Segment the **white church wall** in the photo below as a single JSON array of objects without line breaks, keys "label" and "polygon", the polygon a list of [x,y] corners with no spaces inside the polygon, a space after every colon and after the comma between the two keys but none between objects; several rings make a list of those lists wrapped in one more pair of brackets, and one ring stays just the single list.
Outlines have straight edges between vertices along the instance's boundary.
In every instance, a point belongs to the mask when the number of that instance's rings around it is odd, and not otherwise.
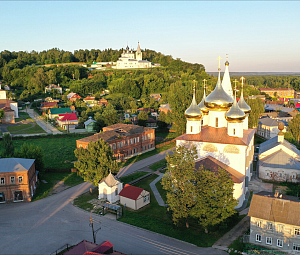
[{"label": "white church wall", "polygon": [[266,167],[259,165],[259,178],[266,180],[276,181],[283,182],[300,182],[300,170],[298,169],[292,169],[278,168]]},{"label": "white church wall", "polygon": [[237,201],[238,199],[238,205],[234,208],[238,208],[241,207],[245,199],[244,184],[244,182],[240,183],[234,183],[234,189],[233,196]]},{"label": "white church wall", "polygon": [[[214,111],[210,110],[208,116],[208,126],[214,127],[219,127],[217,128],[223,127],[227,127],[227,122],[225,118],[225,111]],[[216,118],[218,118],[218,121],[216,121]],[[218,126],[216,126],[216,122],[218,122],[217,125]]]}]

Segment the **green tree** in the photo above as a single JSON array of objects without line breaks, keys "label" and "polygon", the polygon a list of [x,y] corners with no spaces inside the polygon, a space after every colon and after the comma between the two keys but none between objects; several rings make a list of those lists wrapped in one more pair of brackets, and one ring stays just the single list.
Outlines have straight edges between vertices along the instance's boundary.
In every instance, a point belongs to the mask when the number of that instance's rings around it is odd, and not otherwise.
[{"label": "green tree", "polygon": [[181,221],[185,221],[187,227],[189,227],[189,221],[191,210],[195,206],[196,202],[194,196],[196,189],[194,184],[195,166],[195,160],[197,157],[197,152],[195,146],[190,150],[183,146],[177,146],[172,156],[168,154],[166,158],[167,162],[167,171],[162,180],[163,189],[167,190],[167,204],[169,205],[172,212],[173,221],[177,226]]},{"label": "green tree", "polygon": [[1,122],[4,117],[4,110],[2,109],[0,109],[0,120]]},{"label": "green tree", "polygon": [[79,160],[75,162],[74,165],[82,174],[84,180],[93,183],[94,186],[97,186],[100,181],[110,173],[108,172],[116,173],[119,171],[117,162],[113,158],[113,152],[110,146],[102,139],[101,139],[96,142],[90,142],[87,149],[79,148],[74,151],[76,157]]},{"label": "green tree", "polygon": [[195,172],[196,192],[196,204],[193,208],[191,212],[192,216],[198,219],[199,224],[204,228],[206,233],[208,233],[208,229],[210,226],[214,226],[220,223],[229,217],[236,213],[235,208],[238,203],[233,197],[233,181],[230,177],[229,173],[223,169],[219,168],[217,173],[202,168]]},{"label": "green tree", "polygon": [[148,120],[148,116],[147,112],[144,111],[140,111],[137,117],[138,121],[138,125],[142,126],[146,126],[146,121]]},{"label": "green tree", "polygon": [[5,149],[4,154],[3,156],[6,157],[13,157],[14,153],[14,146],[11,135],[9,133],[5,133],[3,136],[3,140],[4,148]]},{"label": "green tree", "polygon": [[108,103],[108,104],[104,109],[101,116],[102,116],[102,120],[106,126],[112,125],[117,123],[118,121],[118,116],[117,111],[112,104]]},{"label": "green tree", "polygon": [[289,133],[290,131],[292,135],[294,137],[298,144],[299,144],[300,138],[300,114],[297,114],[292,120],[288,122]]},{"label": "green tree", "polygon": [[20,148],[19,150],[16,150],[15,157],[31,159],[35,159],[35,166],[38,171],[42,171],[44,168],[44,153],[43,149],[39,146],[37,145],[24,143]]},{"label": "green tree", "polygon": [[248,127],[251,128],[256,128],[258,124],[260,115],[264,112],[264,103],[261,99],[257,98],[255,99],[248,99],[247,102],[250,107],[251,107],[251,111],[248,118]]}]

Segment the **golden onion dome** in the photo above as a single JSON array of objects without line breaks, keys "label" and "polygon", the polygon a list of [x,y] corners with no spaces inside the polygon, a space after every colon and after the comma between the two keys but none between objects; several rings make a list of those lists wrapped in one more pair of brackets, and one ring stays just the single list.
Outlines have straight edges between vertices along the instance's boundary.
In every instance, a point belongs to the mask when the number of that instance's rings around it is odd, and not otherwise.
[{"label": "golden onion dome", "polygon": [[194,87],[193,96],[192,102],[190,106],[185,112],[185,116],[188,120],[197,121],[201,120],[202,116],[201,110],[199,108],[196,102],[195,95],[195,89]]},{"label": "golden onion dome", "polygon": [[233,98],[227,94],[224,90],[221,85],[220,76],[220,70],[219,68],[219,73],[218,80],[217,84],[213,92],[210,93],[206,98],[204,103],[208,110],[212,110],[227,111],[233,104]]},{"label": "golden onion dome", "polygon": [[207,115],[209,111],[207,107],[206,107],[204,103],[206,98],[205,87],[204,89],[204,93],[202,101],[198,104],[198,106],[203,114],[206,115]]},{"label": "golden onion dome", "polygon": [[243,90],[242,90],[240,99],[238,103],[239,108],[246,114],[249,114],[251,112],[251,108],[250,107],[246,102],[243,96]]},{"label": "golden onion dome", "polygon": [[236,97],[232,106],[229,111],[225,114],[225,119],[229,122],[242,122],[246,117],[245,113],[240,109],[236,101]]}]

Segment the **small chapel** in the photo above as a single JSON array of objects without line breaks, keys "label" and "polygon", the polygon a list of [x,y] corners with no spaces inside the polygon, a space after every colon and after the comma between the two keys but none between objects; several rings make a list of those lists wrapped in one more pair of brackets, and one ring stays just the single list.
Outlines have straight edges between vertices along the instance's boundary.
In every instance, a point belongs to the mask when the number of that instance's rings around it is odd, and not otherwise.
[{"label": "small chapel", "polygon": [[224,169],[228,172],[234,183],[234,197],[238,202],[237,208],[241,207],[245,199],[245,195],[248,189],[248,185],[251,175],[254,151],[254,141],[255,129],[248,129],[248,115],[252,110],[243,98],[243,85],[244,79],[242,76],[242,89],[240,99],[238,104],[236,98],[236,89],[234,96],[233,93],[229,71],[229,62],[225,61],[225,69],[222,82],[220,76],[220,62],[218,70],[218,80],[215,88],[207,97],[205,91],[205,82],[204,85],[204,94],[201,102],[197,105],[194,86],[193,97],[190,107],[185,111],[185,116],[187,120],[186,129],[186,133],[176,138],[176,146],[182,145],[190,148],[195,145],[198,154],[198,158],[195,163],[195,168],[203,167],[212,171],[216,171],[220,168]]}]

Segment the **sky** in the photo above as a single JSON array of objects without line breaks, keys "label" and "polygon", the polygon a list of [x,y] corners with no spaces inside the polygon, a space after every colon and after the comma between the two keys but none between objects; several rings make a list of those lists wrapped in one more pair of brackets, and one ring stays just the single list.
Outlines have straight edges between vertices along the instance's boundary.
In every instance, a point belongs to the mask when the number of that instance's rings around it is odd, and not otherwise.
[{"label": "sky", "polygon": [[98,49],[103,50],[107,48],[118,49],[126,47],[128,42],[129,47],[136,49],[139,40],[142,49],[150,49],[192,63],[203,64],[208,72],[215,72],[218,68],[218,57],[221,56],[221,68],[224,72],[224,63],[228,54],[229,67],[230,71],[239,72],[300,72],[300,35],[299,31],[300,19],[300,1],[0,1],[0,51],[6,50],[13,51],[41,51],[54,48],[70,51],[82,49]]}]

